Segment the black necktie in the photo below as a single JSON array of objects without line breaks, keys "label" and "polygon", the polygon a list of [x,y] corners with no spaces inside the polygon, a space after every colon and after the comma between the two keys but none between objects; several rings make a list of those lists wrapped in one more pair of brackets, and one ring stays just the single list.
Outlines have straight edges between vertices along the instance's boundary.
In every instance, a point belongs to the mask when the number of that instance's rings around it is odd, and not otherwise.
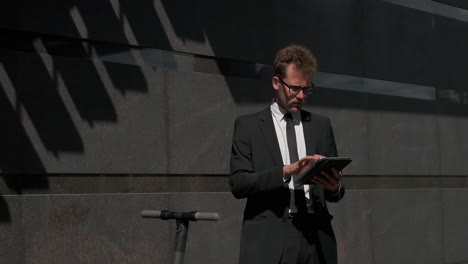
[{"label": "black necktie", "polygon": [[[290,164],[299,161],[298,154],[296,135],[294,125],[291,113],[287,112],[284,117],[287,123],[286,126],[286,133],[289,153],[290,159]],[[295,201],[298,212],[303,213],[307,213],[307,207],[303,185],[302,185],[294,189]]]}]

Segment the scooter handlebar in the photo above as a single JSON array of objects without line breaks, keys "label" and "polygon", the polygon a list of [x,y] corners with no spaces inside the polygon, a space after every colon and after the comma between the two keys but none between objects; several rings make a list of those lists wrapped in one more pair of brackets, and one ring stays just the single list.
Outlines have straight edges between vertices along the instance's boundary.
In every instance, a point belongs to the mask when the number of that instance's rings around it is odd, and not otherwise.
[{"label": "scooter handlebar", "polygon": [[199,212],[195,211],[189,212],[174,212],[166,210],[161,211],[151,210],[142,210],[140,213],[141,216],[147,218],[159,218],[163,220],[175,219],[179,219],[195,221],[201,220],[212,221],[218,221],[220,218],[220,214],[211,212]]}]

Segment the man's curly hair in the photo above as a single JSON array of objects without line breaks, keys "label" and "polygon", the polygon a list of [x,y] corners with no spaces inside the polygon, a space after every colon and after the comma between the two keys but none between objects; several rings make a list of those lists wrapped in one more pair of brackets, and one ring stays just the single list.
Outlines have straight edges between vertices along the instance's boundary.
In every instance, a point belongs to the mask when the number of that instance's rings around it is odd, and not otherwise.
[{"label": "man's curly hair", "polygon": [[310,77],[316,72],[318,68],[318,64],[316,59],[312,52],[308,49],[303,46],[294,44],[281,49],[276,53],[274,64],[274,74],[284,79],[286,74],[286,69],[289,64],[295,64],[296,70],[302,72],[306,77]]}]

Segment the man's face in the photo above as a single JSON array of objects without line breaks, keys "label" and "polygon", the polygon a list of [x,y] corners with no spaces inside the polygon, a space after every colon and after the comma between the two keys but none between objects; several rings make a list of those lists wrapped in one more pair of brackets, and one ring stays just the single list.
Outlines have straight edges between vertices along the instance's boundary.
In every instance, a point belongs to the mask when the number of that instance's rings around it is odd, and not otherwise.
[{"label": "man's face", "polygon": [[[276,91],[276,95],[275,102],[282,108],[290,112],[295,112],[299,111],[302,107],[306,100],[307,96],[302,89],[299,92],[295,93],[286,86],[298,86],[305,87],[310,85],[310,77],[306,76],[301,72],[296,70],[295,64],[289,64],[286,69],[286,74],[284,78],[282,78],[283,83],[280,78],[276,76],[274,76],[272,81],[273,87]],[[283,84],[286,83],[287,85]]]}]

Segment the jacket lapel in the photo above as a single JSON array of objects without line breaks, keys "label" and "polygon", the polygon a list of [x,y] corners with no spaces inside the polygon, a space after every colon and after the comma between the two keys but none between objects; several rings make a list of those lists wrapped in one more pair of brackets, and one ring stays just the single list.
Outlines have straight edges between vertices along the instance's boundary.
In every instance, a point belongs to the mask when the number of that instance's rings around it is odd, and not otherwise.
[{"label": "jacket lapel", "polygon": [[[308,155],[320,154],[316,144],[319,140],[319,134],[317,128],[313,128],[311,113],[301,110],[301,116],[303,127],[306,146],[306,151]],[[312,188],[312,194],[315,200],[314,205],[314,210],[317,212],[321,211],[326,206],[325,204],[324,187],[320,185],[312,184],[311,183],[310,188]]]},{"label": "jacket lapel", "polygon": [[317,131],[318,130],[314,129],[311,121],[311,114],[308,112],[301,110],[301,116],[304,133],[304,137],[306,145],[306,151],[307,155],[312,155],[317,154],[317,146],[316,144],[318,136]]},{"label": "jacket lapel", "polygon": [[273,121],[271,111],[269,107],[263,111],[260,116],[259,125],[261,131],[265,139],[268,149],[272,156],[274,162],[276,166],[284,165],[282,159],[277,137]]}]

